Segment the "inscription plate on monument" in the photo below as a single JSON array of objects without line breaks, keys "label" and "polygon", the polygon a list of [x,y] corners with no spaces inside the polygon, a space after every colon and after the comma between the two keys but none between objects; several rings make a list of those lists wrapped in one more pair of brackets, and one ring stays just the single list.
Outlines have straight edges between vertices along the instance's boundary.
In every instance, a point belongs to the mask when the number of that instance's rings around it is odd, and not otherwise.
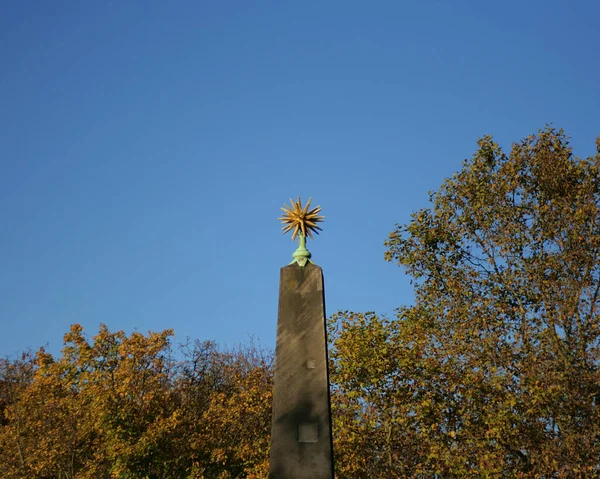
[{"label": "inscription plate on monument", "polygon": [[317,423],[301,423],[298,427],[298,442],[303,443],[313,443],[317,442],[318,438],[318,434]]}]

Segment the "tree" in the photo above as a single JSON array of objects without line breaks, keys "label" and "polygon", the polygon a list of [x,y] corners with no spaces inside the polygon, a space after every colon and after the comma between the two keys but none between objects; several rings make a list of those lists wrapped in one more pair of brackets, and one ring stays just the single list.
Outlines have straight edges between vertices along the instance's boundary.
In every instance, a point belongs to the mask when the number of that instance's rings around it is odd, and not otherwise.
[{"label": "tree", "polygon": [[[431,197],[431,207],[417,211],[408,225],[397,226],[386,241],[386,259],[402,265],[415,282],[416,306],[399,311],[400,330],[417,328],[425,339],[409,368],[426,372],[426,391],[432,400],[429,411],[412,402],[412,429],[423,446],[416,477],[438,474],[444,477],[596,477],[600,472],[600,331],[600,138],[596,157],[585,159],[575,158],[563,131],[548,128],[513,145],[508,155],[488,135],[480,140],[477,153]],[[403,380],[402,391],[410,392],[419,376]]]},{"label": "tree", "polygon": [[176,404],[171,395],[171,369],[168,338],[173,332],[149,333],[148,337],[136,332],[127,337],[121,330],[113,334],[103,325],[91,344],[85,337],[81,326],[75,324],[65,336],[65,345],[60,358],[56,360],[42,349],[36,356],[36,366],[31,381],[22,390],[17,400],[6,408],[7,423],[0,431],[0,472],[3,477],[59,478],[142,477],[184,477],[175,473],[177,455],[171,455],[171,440],[177,425]]},{"label": "tree", "polygon": [[193,461],[189,478],[266,478],[268,474],[273,378],[273,354],[260,349],[253,343],[228,351],[220,351],[213,342],[198,342],[184,347],[186,359],[182,364],[175,386],[181,397],[181,420],[186,426],[184,436],[189,449],[186,455]]},{"label": "tree", "polygon": [[332,344],[330,351],[330,376],[332,384],[332,404],[335,462],[337,478],[371,477],[410,477],[416,470],[425,445],[418,435],[415,411],[421,401],[426,400],[425,375],[419,360],[425,338],[419,336],[418,325],[410,321],[394,321],[379,317],[374,313],[357,314],[343,311],[331,317],[329,321]]},{"label": "tree", "polygon": [[39,479],[109,479],[177,479],[258,478],[267,476],[273,367],[272,356],[251,344],[231,351],[221,351],[211,342],[197,342],[185,349],[182,361],[174,361],[170,345],[171,331],[126,334],[122,331],[112,332],[103,324],[98,334],[88,341],[80,325],[74,324],[65,336],[62,356],[55,358],[41,349],[35,357],[26,356],[20,361],[0,360],[0,477],[8,479],[26,478]]}]

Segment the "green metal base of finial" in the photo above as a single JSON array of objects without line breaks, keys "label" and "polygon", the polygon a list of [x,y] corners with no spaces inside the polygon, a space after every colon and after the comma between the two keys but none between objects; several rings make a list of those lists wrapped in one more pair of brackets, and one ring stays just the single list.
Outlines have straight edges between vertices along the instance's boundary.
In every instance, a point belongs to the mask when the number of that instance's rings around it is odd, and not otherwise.
[{"label": "green metal base of finial", "polygon": [[289,264],[297,263],[301,267],[303,267],[309,262],[313,263],[310,259],[312,255],[306,248],[306,238],[303,234],[299,234],[299,246],[293,254],[293,261]]}]

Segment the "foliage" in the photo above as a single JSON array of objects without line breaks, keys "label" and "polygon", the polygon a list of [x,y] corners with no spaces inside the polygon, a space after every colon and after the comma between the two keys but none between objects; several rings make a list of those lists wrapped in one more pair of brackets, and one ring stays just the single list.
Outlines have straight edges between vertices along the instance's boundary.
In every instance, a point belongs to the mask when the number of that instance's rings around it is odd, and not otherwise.
[{"label": "foliage", "polygon": [[188,354],[183,373],[179,379],[177,386],[182,396],[186,398],[183,402],[186,417],[195,419],[189,425],[187,438],[194,458],[194,469],[200,477],[238,477],[259,478],[268,476],[268,460],[270,441],[272,391],[273,383],[273,356],[252,344],[227,353],[217,352],[214,343],[196,343],[196,348]]},{"label": "foliage", "polygon": [[330,349],[333,408],[334,444],[337,475],[344,478],[367,477],[408,477],[417,470],[425,445],[415,414],[420,408],[429,411],[432,399],[428,388],[426,364],[419,361],[426,341],[412,320],[394,321],[379,317],[373,313],[359,314],[345,312],[334,315],[330,320],[330,334],[334,346]]},{"label": "foliage", "polygon": [[[422,411],[413,403],[414,432],[418,432],[420,446],[426,448],[427,455],[421,454],[417,475],[451,477],[595,477],[600,474],[600,319],[597,312],[600,289],[600,156],[583,160],[574,157],[564,132],[548,128],[513,145],[508,155],[489,137],[481,138],[477,153],[431,197],[432,207],[415,212],[409,225],[396,227],[387,241],[386,259],[402,265],[415,281],[416,303],[412,309],[399,311],[401,345],[415,326],[423,339],[421,355],[412,367],[425,372],[426,390],[432,401],[430,410]],[[410,390],[419,377],[411,377],[402,390]]]},{"label": "foliage", "polygon": [[135,332],[128,336],[122,331],[112,333],[104,325],[90,343],[86,338],[80,325],[74,325],[66,336],[61,358],[56,359],[41,349],[36,356],[16,362],[5,360],[0,365],[0,397],[3,415],[0,430],[0,478],[120,478],[191,478],[264,477],[267,466],[270,422],[270,397],[272,386],[272,368],[269,356],[252,346],[232,352],[219,352],[213,343],[197,343],[187,348],[185,359],[176,363],[170,348],[171,330],[145,335]]}]

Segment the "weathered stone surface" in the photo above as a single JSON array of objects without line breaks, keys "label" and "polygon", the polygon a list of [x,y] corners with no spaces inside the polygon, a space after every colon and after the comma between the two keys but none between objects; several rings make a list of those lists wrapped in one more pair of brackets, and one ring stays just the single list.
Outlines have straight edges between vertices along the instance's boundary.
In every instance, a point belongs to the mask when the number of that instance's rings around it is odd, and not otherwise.
[{"label": "weathered stone surface", "polygon": [[333,479],[333,464],[330,405],[323,279],[322,269],[309,262],[304,268],[294,264],[281,268],[273,407],[273,418],[270,463],[270,479]]}]

